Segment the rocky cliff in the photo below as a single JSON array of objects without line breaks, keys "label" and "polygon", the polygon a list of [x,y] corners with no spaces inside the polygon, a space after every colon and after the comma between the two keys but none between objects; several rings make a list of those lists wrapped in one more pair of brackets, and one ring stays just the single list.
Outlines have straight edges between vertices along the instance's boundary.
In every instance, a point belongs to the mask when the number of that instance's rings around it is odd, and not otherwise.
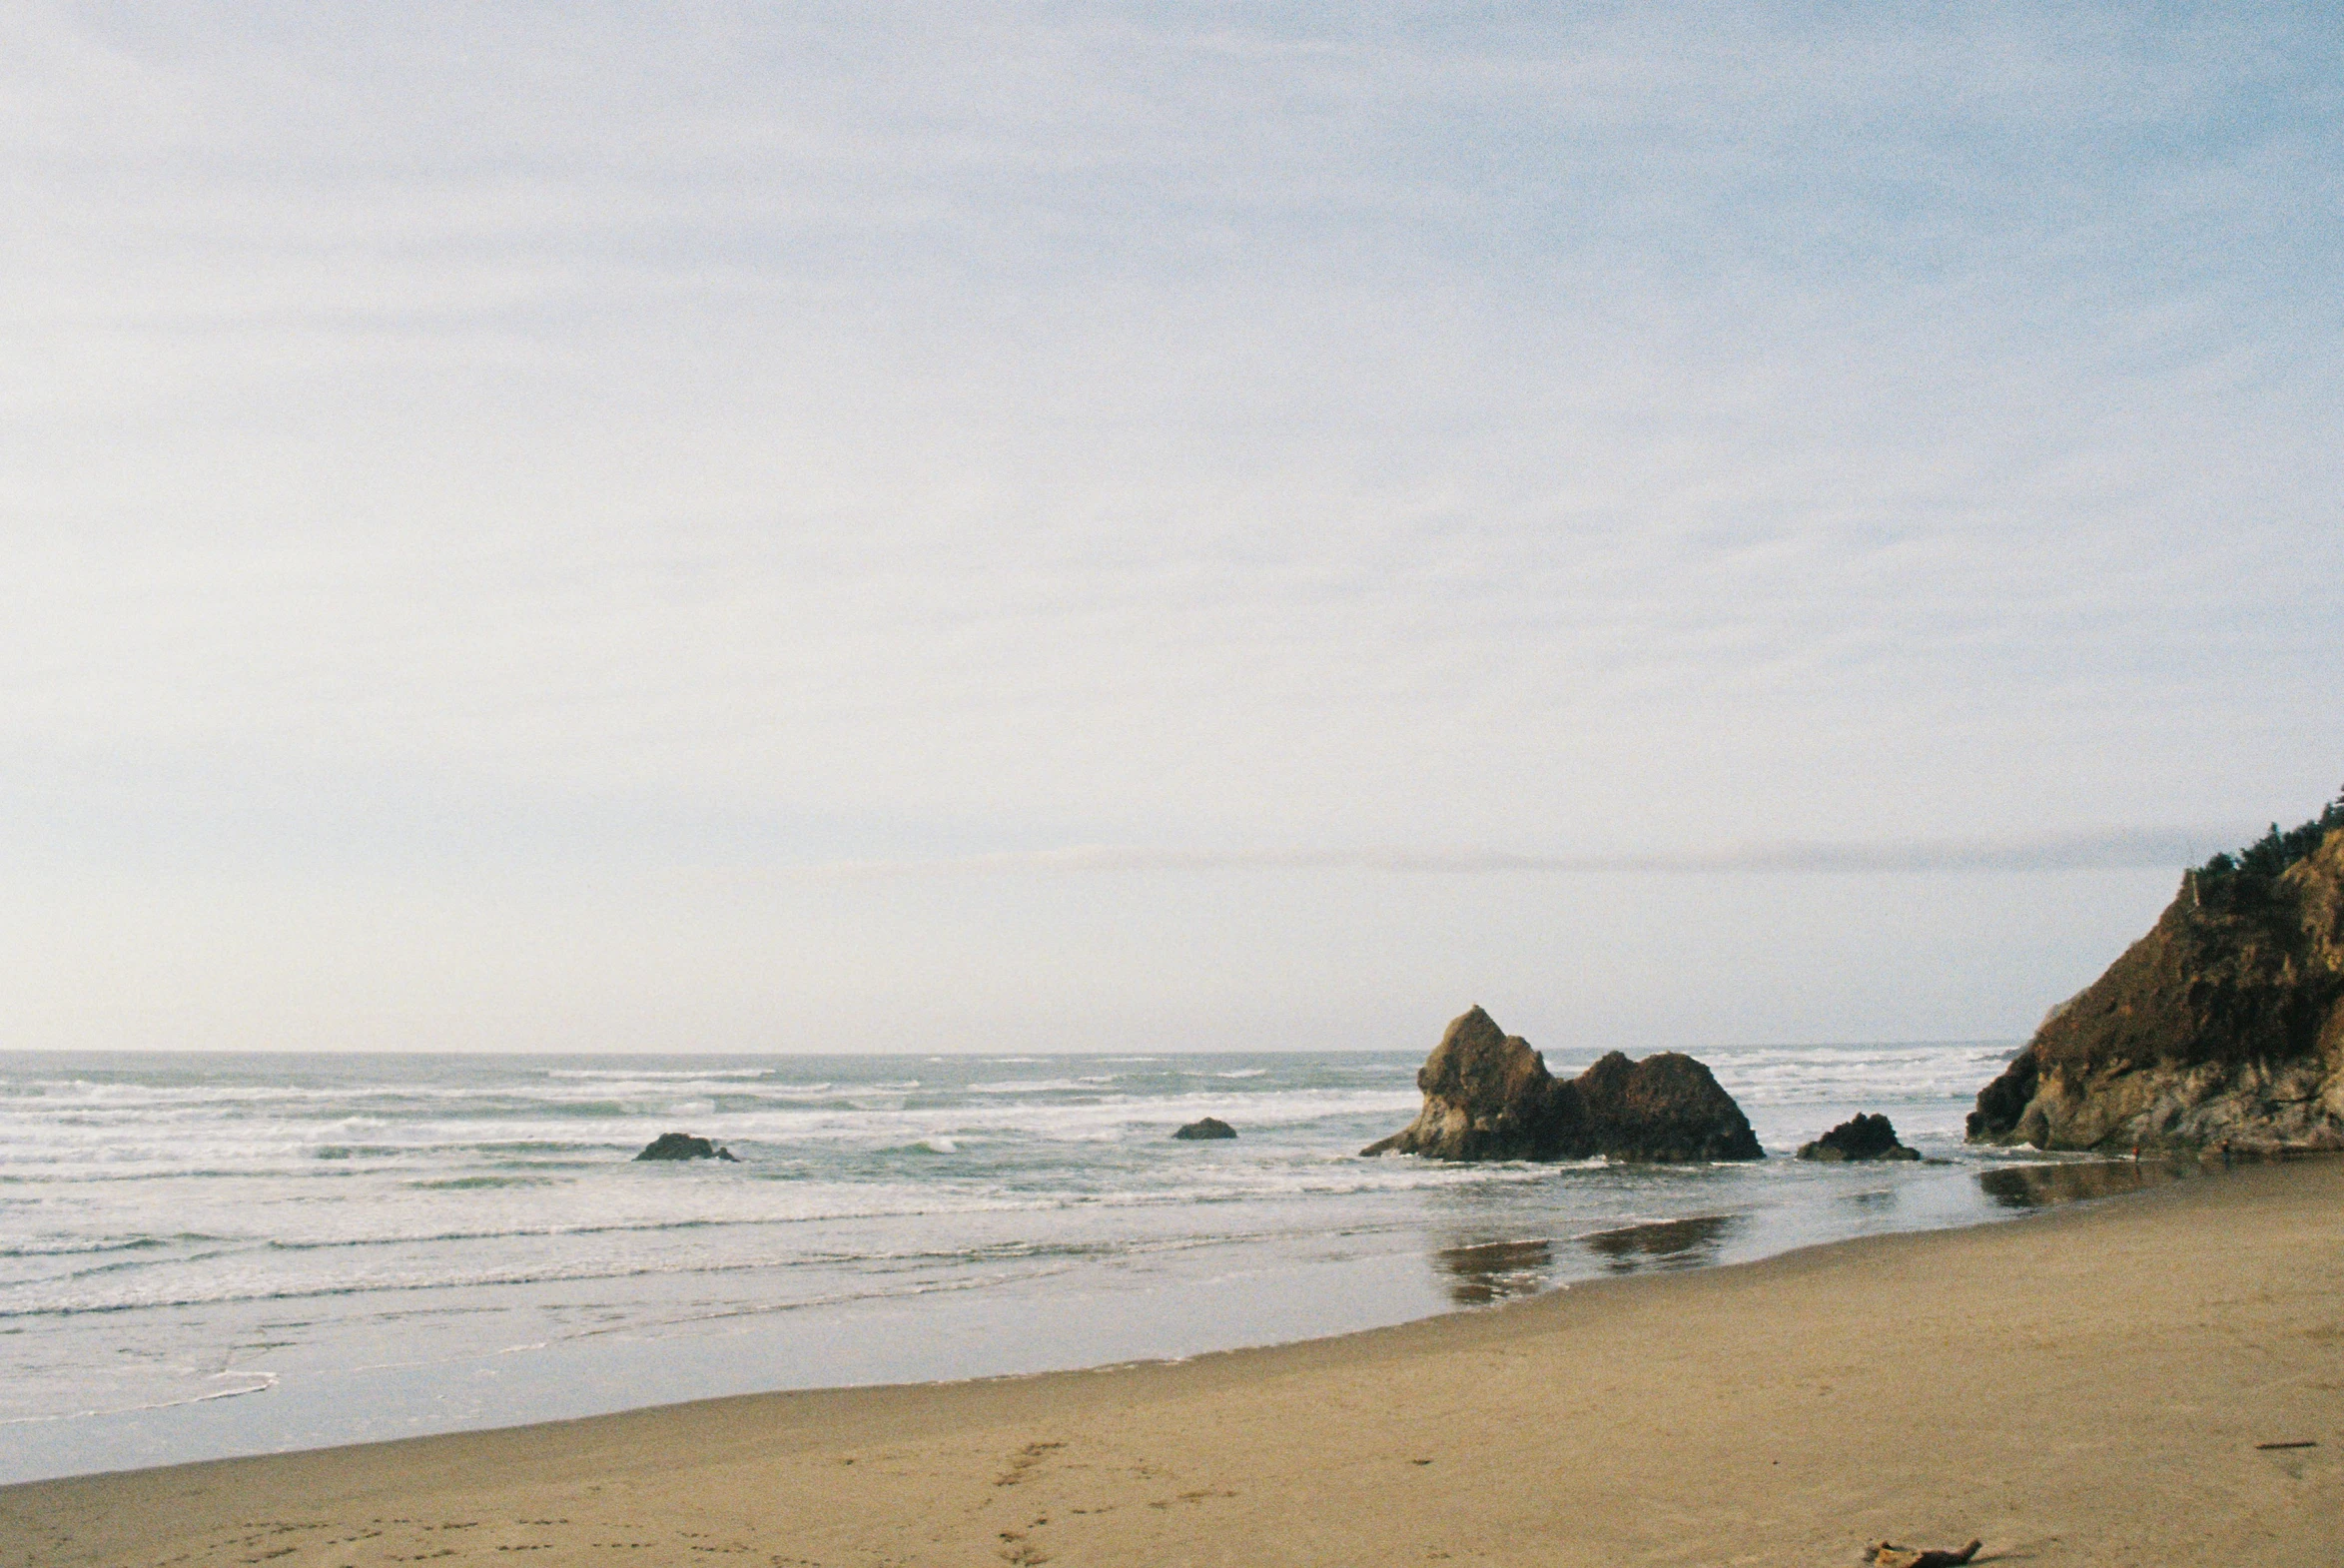
[{"label": "rocky cliff", "polygon": [[1605,1156],[1625,1161],[1692,1162],[1765,1158],[1744,1114],[1701,1063],[1682,1054],[1664,1053],[1635,1062],[1614,1051],[1571,1082],[1554,1080],[1537,1052],[1519,1037],[1507,1036],[1478,1005],[1451,1023],[1416,1078],[1425,1103],[1410,1127],[1365,1149],[1364,1154],[1404,1153],[1451,1161],[1506,1159],[1549,1161]]},{"label": "rocky cliff", "polygon": [[2191,1149],[2226,1143],[2241,1151],[2344,1148],[2344,830],[2333,830],[2308,855],[2274,876],[2203,869],[2185,875],[2178,895],[2151,930],[2088,988],[2048,1016],[2026,1049],[1979,1096],[1966,1128],[1970,1141],[2066,1150]]}]

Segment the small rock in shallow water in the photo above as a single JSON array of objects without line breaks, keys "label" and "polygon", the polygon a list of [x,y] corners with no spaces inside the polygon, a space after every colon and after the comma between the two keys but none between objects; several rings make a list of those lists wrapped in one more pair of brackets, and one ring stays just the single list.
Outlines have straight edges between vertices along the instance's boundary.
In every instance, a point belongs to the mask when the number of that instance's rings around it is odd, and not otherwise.
[{"label": "small rock in shallow water", "polygon": [[1860,1115],[1834,1128],[1820,1139],[1801,1147],[1797,1155],[1799,1160],[1828,1162],[1851,1161],[1917,1161],[1921,1159],[1919,1152],[1901,1144],[1889,1119],[1884,1115]]},{"label": "small rock in shallow water", "polygon": [[1172,1137],[1176,1140],[1193,1141],[1234,1139],[1238,1136],[1229,1125],[1215,1118],[1207,1117],[1181,1127]]},{"label": "small rock in shallow water", "polygon": [[735,1162],[736,1158],[726,1149],[706,1139],[683,1133],[666,1133],[656,1139],[633,1159],[637,1161],[685,1161],[707,1159]]}]

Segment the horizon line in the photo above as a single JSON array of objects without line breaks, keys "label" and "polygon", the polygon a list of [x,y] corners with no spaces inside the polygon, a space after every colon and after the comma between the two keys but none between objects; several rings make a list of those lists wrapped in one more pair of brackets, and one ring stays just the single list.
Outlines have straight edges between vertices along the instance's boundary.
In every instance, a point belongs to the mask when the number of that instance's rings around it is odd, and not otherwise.
[{"label": "horizon line", "polygon": [[1763,842],[1702,850],[1548,853],[1493,849],[1331,848],[1208,849],[1100,844],[948,856],[856,859],[783,865],[693,868],[712,875],[796,881],[916,876],[1117,873],[1156,871],[1373,871],[1417,875],[1559,874],[1834,874],[2168,869],[2177,874],[2230,842],[2235,834],[2203,829],[2152,828],[2103,830],[2009,838],[1970,837],[1909,840]]}]

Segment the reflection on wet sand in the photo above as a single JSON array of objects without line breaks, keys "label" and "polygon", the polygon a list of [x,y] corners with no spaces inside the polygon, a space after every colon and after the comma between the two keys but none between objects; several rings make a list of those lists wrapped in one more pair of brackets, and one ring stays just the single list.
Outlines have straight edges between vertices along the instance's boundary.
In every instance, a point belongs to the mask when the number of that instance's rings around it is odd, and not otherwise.
[{"label": "reflection on wet sand", "polygon": [[1448,1247],[1433,1254],[1437,1266],[1449,1276],[1448,1290],[1452,1301],[1461,1306],[1483,1305],[1506,1297],[1534,1293],[1544,1287],[1552,1267],[1552,1247],[1546,1239],[1527,1239]]},{"label": "reflection on wet sand", "polygon": [[2198,1175],[2198,1168],[2186,1162],[2155,1160],[2147,1161],[2102,1161],[2012,1166],[1979,1174],[1979,1187],[1998,1205],[2017,1208],[2036,1208],[2129,1192]]},{"label": "reflection on wet sand", "polygon": [[1584,1244],[1602,1259],[1607,1270],[1625,1274],[1641,1267],[1680,1268],[1700,1266],[1714,1261],[1723,1241],[1745,1223],[1741,1215],[1711,1215],[1629,1226],[1581,1237]]},{"label": "reflection on wet sand", "polygon": [[[1471,1308],[1542,1291],[1585,1267],[1574,1261],[1569,1246],[1580,1245],[1609,1274],[1694,1268],[1718,1263],[1727,1243],[1752,1225],[1750,1215],[1727,1213],[1627,1225],[1580,1236],[1572,1244],[1533,1238],[1456,1244],[1430,1254],[1451,1303]],[[2033,1209],[2125,1193],[2204,1174],[2204,1168],[2190,1161],[2122,1160],[2013,1164],[1977,1173],[1978,1190],[2000,1208]],[[1903,1200],[1901,1185],[1894,1183],[1844,1192],[1841,1201],[1870,1208],[1893,1209]]]}]

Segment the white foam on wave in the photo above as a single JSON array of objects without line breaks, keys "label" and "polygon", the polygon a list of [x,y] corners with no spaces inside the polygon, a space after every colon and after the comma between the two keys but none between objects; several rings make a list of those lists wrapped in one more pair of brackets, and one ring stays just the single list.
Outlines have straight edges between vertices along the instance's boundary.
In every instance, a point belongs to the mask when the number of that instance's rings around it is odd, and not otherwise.
[{"label": "white foam on wave", "polygon": [[[609,1233],[479,1236],[494,1248],[415,1250],[359,1263],[274,1259],[255,1253],[153,1279],[108,1281],[106,1289],[64,1280],[0,1289],[0,1320],[22,1324],[31,1320],[193,1310],[244,1303],[411,1300],[411,1292],[505,1290],[550,1284],[798,1270],[885,1272],[908,1265],[959,1267],[1005,1255],[1114,1254],[1219,1244],[1246,1231],[1180,1219],[1170,1233],[1114,1230],[1098,1242],[1058,1237],[1052,1230],[948,1248],[856,1245],[844,1252],[753,1224],[722,1237],[663,1234],[670,1226],[633,1238],[668,1244],[611,1246]],[[1191,1216],[1255,1195],[1305,1201],[1424,1188],[1535,1183],[1553,1179],[1548,1168],[1427,1168],[1386,1161],[1381,1169],[1350,1175],[1297,1173],[1273,1194],[1201,1179],[1162,1189],[1043,1200],[973,1202],[950,1210],[957,1224],[1043,1214],[1076,1216],[1149,1212]],[[940,1210],[923,1205],[902,1211],[833,1216],[867,1220],[926,1219]]]},{"label": "white foam on wave", "polygon": [[[1174,1094],[1142,1096],[1108,1092],[1057,1102],[1006,1095],[969,1105],[782,1113],[769,1111],[738,1113],[718,1124],[735,1141],[790,1145],[893,1147],[932,1134],[979,1134],[1031,1141],[1093,1143],[1155,1138],[1203,1114],[1232,1110],[1228,1097],[1197,1088]],[[1263,1135],[1373,1118],[1408,1119],[1421,1103],[1413,1090],[1291,1090],[1249,1094],[1241,1104],[1247,1129]]]},{"label": "white foam on wave", "polygon": [[[120,1392],[176,1403],[220,1343],[252,1343],[269,1367],[437,1364],[590,1332],[658,1334],[668,1323],[928,1291],[961,1291],[1079,1271],[1085,1301],[1139,1277],[1201,1278],[1271,1237],[1289,1260],[1406,1253],[1485,1233],[1571,1236],[1611,1214],[1716,1213],[1720,1202],[1821,1203],[1846,1182],[1803,1167],[1647,1169],[1361,1160],[1356,1151],[1415,1115],[1418,1054],[1347,1058],[1253,1056],[938,1058],[918,1074],[834,1058],[767,1066],[427,1059],[393,1070],[307,1060],[295,1085],[201,1078],[185,1062],[63,1093],[0,1096],[0,1211],[33,1252],[0,1258],[0,1362],[23,1393],[0,1396],[0,1410],[85,1408]],[[1901,1134],[1942,1140],[2009,1047],[1770,1047],[1696,1052],[1747,1107],[1772,1148],[1811,1136],[1842,1103],[1894,1110]],[[631,1158],[653,1135],[680,1127],[732,1146],[740,1164],[636,1165]],[[1241,1126],[1234,1142],[1177,1145],[1168,1135],[1204,1114]],[[1964,1173],[1916,1167],[1873,1178],[1903,1184],[1966,1180]],[[182,1234],[145,1242],[160,1213]]]},{"label": "white foam on wave", "polygon": [[[166,1252],[135,1270],[83,1269],[0,1282],[0,1318],[193,1307],[213,1302],[377,1293],[791,1265],[826,1255],[841,1245],[838,1226],[952,1224],[956,1229],[1028,1214],[1047,1236],[1062,1222],[1040,1216],[1148,1212],[1177,1215],[1201,1207],[1551,1180],[1553,1168],[1330,1159],[1328,1151],[1258,1148],[1206,1164],[1153,1139],[1143,1150],[1161,1159],[1080,1172],[1081,1179],[1041,1189],[998,1172],[948,1179],[763,1181],[729,1167],[639,1172],[615,1166],[553,1189],[379,1190],[365,1201],[269,1211],[266,1231],[233,1232],[254,1215],[239,1183],[192,1189],[184,1201],[216,1238],[200,1251]],[[933,1136],[920,1146],[936,1154],[962,1154],[957,1140]],[[848,1251],[870,1253],[869,1235],[858,1229]]]},{"label": "white foam on wave", "polygon": [[664,1071],[641,1069],[549,1069],[543,1074],[546,1078],[558,1081],[692,1082],[734,1080],[756,1081],[772,1078],[777,1070],[768,1068]]},{"label": "white foam on wave", "polygon": [[130,1414],[165,1410],[270,1391],[278,1386],[280,1380],[276,1374],[223,1373],[218,1376],[238,1376],[247,1379],[240,1386],[209,1390],[181,1398],[0,1418],[0,1427],[89,1418],[103,1415]]},{"label": "white foam on wave", "polygon": [[[0,1170],[37,1172],[43,1185],[157,1180],[196,1176],[278,1181],[341,1180],[370,1170],[398,1170],[413,1176],[464,1175],[492,1149],[506,1162],[591,1160],[632,1153],[675,1120],[721,1142],[814,1153],[900,1148],[930,1137],[982,1137],[1034,1143],[1103,1144],[1152,1139],[1201,1115],[1230,1113],[1228,1097],[1200,1088],[1147,1096],[1066,1080],[1029,1084],[1022,1093],[985,1093],[979,1085],[965,1102],[912,1105],[901,1095],[830,1097],[817,1102],[759,1102],[753,1110],[663,1099],[618,1115],[589,1118],[534,1115],[517,1109],[451,1120],[420,1116],[398,1122],[357,1116],[332,1122],[284,1122],[236,1117],[193,1126],[97,1129],[44,1124],[40,1138],[13,1139],[0,1119]],[[1289,1137],[1320,1125],[1412,1116],[1418,1097],[1398,1089],[1246,1089],[1241,1114],[1250,1133]]]},{"label": "white foam on wave", "polygon": [[2000,1071],[2012,1047],[2006,1042],[1966,1042],[1916,1046],[1837,1046],[1746,1048],[1717,1052],[1704,1058],[1725,1088],[1746,1105],[1819,1103],[1858,1099],[1889,1101],[1967,1100]]}]

